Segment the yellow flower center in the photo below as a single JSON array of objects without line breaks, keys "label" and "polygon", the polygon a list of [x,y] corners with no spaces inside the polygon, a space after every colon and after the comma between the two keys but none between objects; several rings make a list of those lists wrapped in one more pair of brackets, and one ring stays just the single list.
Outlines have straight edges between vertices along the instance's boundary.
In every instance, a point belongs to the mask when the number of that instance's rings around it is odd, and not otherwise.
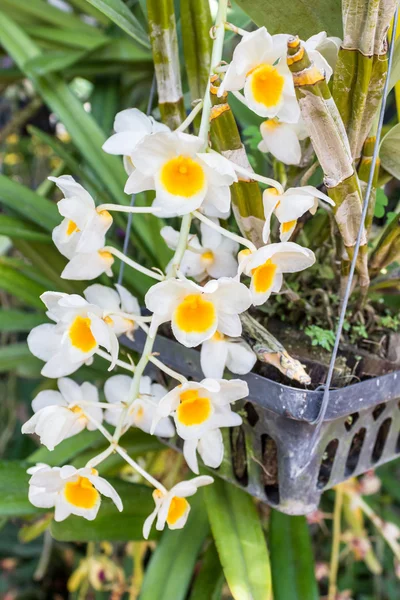
[{"label": "yellow flower center", "polygon": [[262,126],[270,130],[274,130],[280,126],[281,124],[277,118],[272,118],[274,119],[269,119],[263,122]]},{"label": "yellow flower center", "polygon": [[84,477],[78,477],[77,481],[66,483],[64,493],[67,502],[79,508],[90,509],[94,507],[98,501],[99,497],[99,494],[90,481]]},{"label": "yellow flower center", "polygon": [[75,319],[69,329],[69,336],[72,346],[77,348],[83,352],[87,352],[91,350],[97,346],[96,341],[91,331],[90,326],[90,318],[78,316]]},{"label": "yellow flower center", "polygon": [[211,413],[211,403],[209,398],[205,397],[200,397],[197,389],[190,389],[180,394],[180,404],[177,409],[177,418],[179,422],[186,426],[199,425],[206,421],[209,417]]},{"label": "yellow flower center", "polygon": [[82,412],[82,408],[78,407],[80,406],[75,406],[71,408],[70,407],[71,412],[76,413],[80,413]]},{"label": "yellow flower center", "polygon": [[286,233],[290,231],[296,224],[297,221],[296,220],[292,220],[292,221],[282,223],[282,233]]},{"label": "yellow flower center", "polygon": [[255,101],[264,105],[269,108],[275,106],[280,102],[284,85],[284,78],[273,65],[265,64],[261,64],[253,70],[248,73],[248,75],[252,75],[251,84],[251,90]]},{"label": "yellow flower center", "polygon": [[214,324],[216,317],[216,313],[215,308],[212,302],[203,299],[200,294],[191,294],[186,296],[176,309],[175,316],[177,325],[182,331],[189,332],[205,332]]},{"label": "yellow flower center", "polygon": [[186,511],[189,506],[188,501],[184,498],[173,496],[169,509],[167,517],[167,521],[168,525],[174,525],[178,520],[182,518]]},{"label": "yellow flower center", "polygon": [[277,267],[269,258],[265,263],[259,266],[252,270],[253,282],[256,293],[263,293],[269,290],[272,285],[275,275]]},{"label": "yellow flower center", "polygon": [[224,341],[225,337],[226,336],[218,331],[216,331],[212,338],[213,341]]},{"label": "yellow flower center", "polygon": [[178,156],[164,163],[161,172],[161,182],[166,191],[173,195],[182,196],[188,198],[198,193],[204,187],[205,179],[205,175],[203,169],[199,164],[189,157],[182,156]]},{"label": "yellow flower center", "polygon": [[209,263],[214,261],[214,253],[211,251],[207,251],[202,254],[202,260]]},{"label": "yellow flower center", "polygon": [[72,233],[81,231],[77,227],[76,223],[71,220],[69,220],[66,233],[68,237],[69,236],[73,234]]}]

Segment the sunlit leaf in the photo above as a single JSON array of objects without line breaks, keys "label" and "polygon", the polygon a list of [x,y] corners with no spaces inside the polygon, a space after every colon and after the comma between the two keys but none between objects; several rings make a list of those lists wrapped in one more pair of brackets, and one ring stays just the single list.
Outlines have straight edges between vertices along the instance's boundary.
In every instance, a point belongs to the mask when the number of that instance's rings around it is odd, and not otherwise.
[{"label": "sunlit leaf", "polygon": [[108,17],[123,30],[131,36],[138,42],[144,46],[149,48],[150,46],[149,38],[147,34],[143,29],[140,23],[122,0],[86,0],[91,4]]}]

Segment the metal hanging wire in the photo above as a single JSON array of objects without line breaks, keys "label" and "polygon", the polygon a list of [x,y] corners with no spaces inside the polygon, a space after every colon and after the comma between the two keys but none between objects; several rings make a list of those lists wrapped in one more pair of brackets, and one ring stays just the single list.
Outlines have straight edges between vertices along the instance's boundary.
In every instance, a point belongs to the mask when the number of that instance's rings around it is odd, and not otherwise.
[{"label": "metal hanging wire", "polygon": [[[348,280],[345,291],[342,304],[336,333],[334,346],[332,352],[321,405],[319,413],[315,420],[310,423],[316,426],[311,439],[309,456],[310,461],[318,439],[318,436],[324,420],[329,403],[330,389],[341,336],[349,299],[351,292],[356,263],[361,242],[364,226],[372,189],[374,173],[379,151],[380,141],[388,93],[390,74],[392,66],[398,17],[398,6],[395,11],[393,20],[392,37],[389,45],[387,74],[384,86],[375,143],[367,186],[363,202],[362,213],[356,243],[354,249],[354,254],[351,263]],[[309,460],[303,467],[303,469],[309,464]]]},{"label": "metal hanging wire", "polygon": [[[132,225],[133,213],[128,213],[128,216],[123,245],[122,253],[126,256],[128,251],[130,234]],[[154,73],[153,77],[146,111],[146,115],[149,116],[151,112],[156,89],[156,77]],[[125,263],[121,260],[120,264],[117,282],[120,286],[122,283],[124,273]],[[131,208],[135,203],[136,195],[132,193],[130,204]]]}]

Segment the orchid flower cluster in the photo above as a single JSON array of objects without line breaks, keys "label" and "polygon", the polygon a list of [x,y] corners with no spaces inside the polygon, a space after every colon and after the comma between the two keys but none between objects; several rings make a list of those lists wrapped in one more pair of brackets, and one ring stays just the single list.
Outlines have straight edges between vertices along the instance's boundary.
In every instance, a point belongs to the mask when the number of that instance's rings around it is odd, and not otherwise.
[{"label": "orchid flower cluster", "polygon": [[[261,247],[221,226],[218,219],[227,219],[231,209],[231,186],[245,170],[210,148],[208,143],[210,104],[208,90],[201,105],[202,115],[199,136],[184,133],[200,109],[196,108],[175,132],[134,108],[116,114],[113,134],[104,144],[103,151],[122,156],[128,177],[124,191],[130,195],[153,189],[156,195],[150,208],[107,204],[97,206],[88,192],[69,175],[51,178],[65,196],[57,204],[63,220],[53,231],[53,243],[69,261],[60,277],[73,280],[92,280],[103,274],[111,275],[115,257],[156,281],[145,296],[145,306],[152,316],[142,316],[138,300],[120,284],[110,287],[96,283],[84,289],[83,296],[49,291],[41,296],[51,322],[34,328],[27,339],[30,351],[45,363],[41,374],[57,379],[58,391],[42,390],[32,402],[33,415],[21,430],[25,433],[35,433],[50,451],[62,441],[86,429],[101,431],[110,446],[80,469],[67,465],[60,468],[40,464],[30,469],[29,498],[35,506],[55,509],[55,520],[60,521],[72,514],[95,519],[103,496],[110,498],[121,512],[123,504],[116,490],[98,473],[97,466],[115,451],[154,487],[154,510],[144,523],[143,533],[146,539],[155,520],[157,529],[184,527],[191,506],[186,498],[196,493],[198,488],[213,483],[212,477],[203,475],[179,483],[168,490],[129,456],[120,443],[121,436],[132,426],[166,439],[177,434],[183,441],[183,453],[190,470],[199,475],[198,454],[207,467],[218,468],[225,454],[221,428],[241,425],[242,417],[231,409],[234,402],[248,397],[248,384],[242,379],[223,379],[225,366],[234,374],[244,375],[253,368],[257,358],[249,346],[240,338],[242,330],[240,315],[251,306],[259,306],[281,290],[284,274],[302,271],[315,263],[314,252],[289,240],[299,219],[306,211],[316,212],[319,200],[332,204],[329,198],[311,185],[284,190],[280,182],[259,176],[255,177],[269,187],[263,192],[265,222]],[[242,38],[227,69],[219,92],[245,90],[241,98],[256,114],[269,118],[260,126],[263,137],[260,147],[290,165],[300,162],[300,142],[305,136],[292,81],[285,59],[286,35],[271,36],[264,27],[250,33],[240,30]],[[113,222],[111,212],[152,213],[161,218],[182,217],[179,232],[166,225],[160,232],[166,244],[174,253],[165,273],[144,267],[105,242],[106,235]],[[159,325],[170,322],[174,337],[185,347],[201,347],[201,365],[205,378],[199,382],[190,381],[161,362],[152,351]],[[130,374],[109,376],[104,385],[105,402],[100,402],[98,389],[88,381],[80,385],[69,377],[85,364],[90,366],[96,354],[110,362],[109,372],[117,365]],[[140,327],[148,337],[137,365],[119,360],[119,336],[133,337]],[[308,53],[329,78],[332,70],[317,48],[334,45],[323,32],[305,42]],[[226,22],[216,22],[211,74],[221,72],[222,44]],[[149,361],[178,382],[170,391],[143,374]],[[280,222],[280,242],[269,243],[272,215]],[[192,222],[197,222],[200,237],[190,231]],[[115,428],[113,435],[105,424]]]}]

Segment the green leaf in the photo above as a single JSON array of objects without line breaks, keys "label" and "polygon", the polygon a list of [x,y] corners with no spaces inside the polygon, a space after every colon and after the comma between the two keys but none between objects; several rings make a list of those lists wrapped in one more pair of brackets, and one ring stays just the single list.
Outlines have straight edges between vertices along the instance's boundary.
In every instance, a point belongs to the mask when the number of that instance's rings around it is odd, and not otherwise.
[{"label": "green leaf", "polygon": [[222,569],[215,545],[211,543],[204,554],[199,572],[194,583],[189,600],[203,600],[207,599],[214,600],[221,600],[221,590],[224,580]]},{"label": "green leaf", "polygon": [[274,0],[234,0],[242,8],[259,27],[265,26],[271,34],[282,33],[297,34],[304,40],[320,31],[326,31],[329,36],[343,37],[341,5],[341,0],[331,0],[322,4],[320,0],[286,0],[278,2]]},{"label": "green leaf", "polygon": [[124,31],[127,33],[139,43],[148,48],[150,48],[150,44],[148,35],[143,29],[140,23],[122,0],[86,0],[104,14]]},{"label": "green leaf", "polygon": [[48,200],[35,193],[35,192],[3,175],[0,175],[0,203],[16,212],[25,218],[39,225],[50,232],[60,221],[60,217],[56,205]]},{"label": "green leaf", "polygon": [[42,367],[43,363],[31,354],[26,343],[15,343],[0,348],[0,373],[14,371],[21,376],[34,377],[39,377],[40,371]]},{"label": "green leaf", "polygon": [[46,321],[44,314],[32,313],[24,312],[16,310],[12,310],[2,309],[0,312],[0,332],[28,332],[34,327]]},{"label": "green leaf", "polygon": [[183,529],[175,530],[166,529],[162,535],[161,540],[152,556],[146,571],[140,596],[140,600],[185,600],[196,562],[203,543],[209,532],[207,514],[203,506],[202,489],[194,497],[189,499],[191,509],[188,521]]},{"label": "green leaf", "polygon": [[268,552],[260,520],[253,501],[250,495],[238,488],[221,480],[217,479],[213,485],[204,488],[207,509],[213,535],[227,582],[234,600],[269,600],[271,593],[271,577]]},{"label": "green leaf", "polygon": [[[120,541],[143,540],[142,529],[144,521],[154,508],[154,502],[152,496],[152,488],[111,478],[107,479],[120,495],[124,507],[121,514],[110,499],[103,497],[98,515],[94,521],[89,521],[81,517],[71,516],[59,523],[53,522],[51,526],[51,533],[54,538],[61,541],[77,541],[81,542],[94,541]],[[150,540],[159,537],[154,530],[150,536]]]},{"label": "green leaf", "polygon": [[30,36],[31,34],[33,38],[50,42],[54,42],[60,46],[77,48],[89,50],[93,50],[111,40],[105,36],[100,37],[94,29],[96,35],[85,34],[83,37],[81,32],[74,29],[59,29],[49,26],[25,26],[24,29]]},{"label": "green leaf", "polygon": [[20,516],[32,514],[39,512],[40,510],[32,505],[28,499],[28,481],[30,476],[26,472],[28,467],[25,463],[13,461],[0,461],[0,517],[9,516]]},{"label": "green leaf", "polygon": [[40,299],[40,295],[47,290],[43,286],[33,281],[26,275],[3,263],[0,258],[0,289],[6,291],[30,306],[44,310],[44,306]]},{"label": "green leaf", "polygon": [[41,241],[45,243],[51,243],[51,237],[47,234],[17,218],[8,215],[0,214],[0,235],[3,235],[14,238],[20,238],[28,240],[32,240]]},{"label": "green leaf", "polygon": [[270,521],[269,543],[270,547],[274,600],[318,600],[319,594],[314,572],[314,561],[308,525],[304,516],[288,516],[272,509]]},{"label": "green leaf", "polygon": [[381,167],[397,179],[400,179],[400,123],[392,128],[383,138],[380,146],[379,155],[381,162]]},{"label": "green leaf", "polygon": [[47,53],[35,57],[26,62],[25,67],[29,71],[38,75],[43,75],[54,72],[60,71],[76,63],[87,54],[86,50],[70,50],[68,51],[59,51],[45,52]]},{"label": "green leaf", "polygon": [[90,431],[86,430],[78,434],[59,443],[53,451],[48,450],[46,447],[42,446],[26,459],[32,464],[43,463],[53,466],[62,466],[70,461],[79,454],[88,448],[96,448],[100,446],[104,439],[103,435],[98,431]]},{"label": "green leaf", "polygon": [[397,38],[395,43],[392,66],[389,81],[389,85],[388,94],[400,79],[400,38]]},{"label": "green leaf", "polygon": [[383,189],[379,187],[376,191],[376,200],[374,212],[374,216],[378,218],[382,218],[385,214],[385,208],[388,204],[388,199]]}]

